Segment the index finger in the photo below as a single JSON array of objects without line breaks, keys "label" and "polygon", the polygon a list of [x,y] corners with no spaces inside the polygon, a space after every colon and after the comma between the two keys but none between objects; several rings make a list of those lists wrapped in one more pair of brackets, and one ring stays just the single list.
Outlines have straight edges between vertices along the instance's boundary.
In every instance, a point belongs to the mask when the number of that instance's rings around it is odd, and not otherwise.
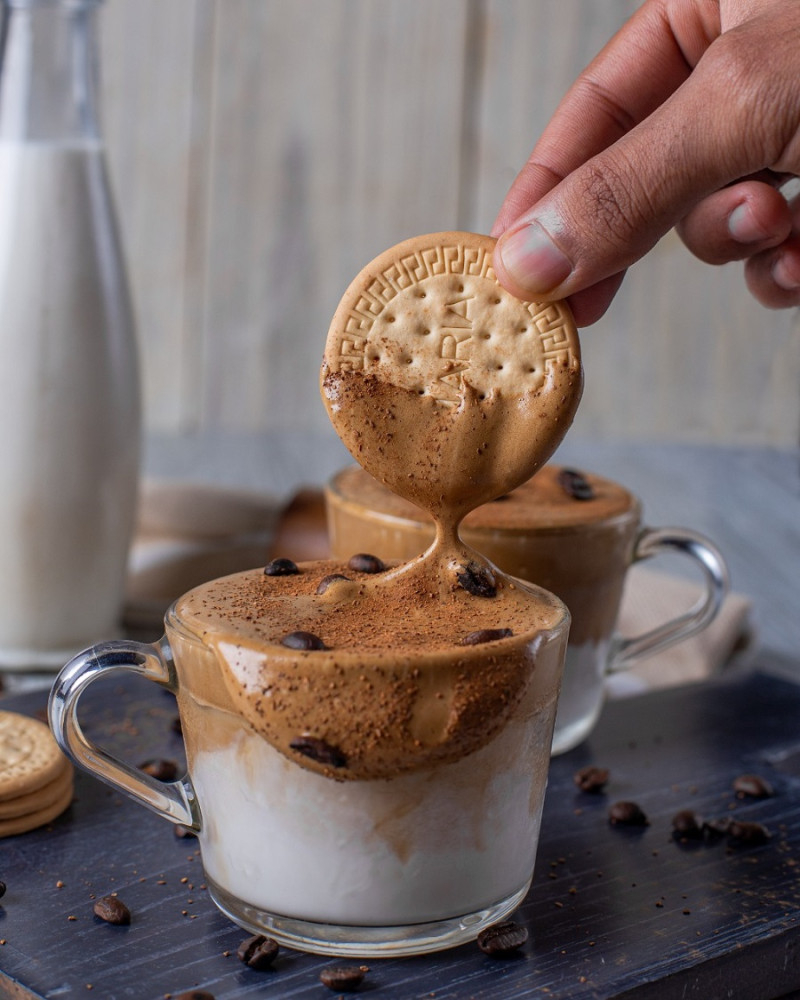
[{"label": "index finger", "polygon": [[615,142],[653,112],[686,80],[704,52],[720,32],[719,7],[718,3],[700,4],[690,0],[669,4],[664,0],[647,0],[581,74],[564,97],[506,196],[491,232],[497,237],[573,170]]}]

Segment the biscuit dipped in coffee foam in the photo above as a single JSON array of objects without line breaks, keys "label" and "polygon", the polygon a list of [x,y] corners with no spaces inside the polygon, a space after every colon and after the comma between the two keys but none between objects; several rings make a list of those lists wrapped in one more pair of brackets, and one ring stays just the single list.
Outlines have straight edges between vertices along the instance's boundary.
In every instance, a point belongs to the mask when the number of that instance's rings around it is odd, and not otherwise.
[{"label": "biscuit dipped in coffee foam", "polygon": [[[429,511],[437,526],[437,538],[426,553],[408,563],[365,575],[342,563],[303,564],[299,573],[282,577],[253,572],[209,584],[187,594],[177,606],[178,617],[216,648],[232,700],[257,732],[299,765],[338,779],[384,778],[459,759],[491,741],[522,701],[541,647],[566,627],[566,609],[553,595],[513,582],[460,540],[457,527],[467,511],[516,487],[548,459],[570,424],[580,396],[582,381],[577,335],[566,305],[522,303],[500,288],[490,267],[494,240],[472,234],[446,233],[409,240],[380,256],[357,277],[345,295],[330,328],[322,370],[321,391],[335,428],[358,461],[396,492]],[[287,634],[300,632],[315,636],[316,649],[286,648]],[[299,748],[303,739],[314,742],[312,755]]]},{"label": "biscuit dipped in coffee foam", "polygon": [[[579,472],[585,490],[578,496],[569,486],[575,471],[550,463],[517,489],[466,514],[459,529],[464,540],[507,574],[532,582],[558,595],[568,605],[571,615],[570,646],[605,641],[615,625],[625,572],[632,561],[636,538],[640,529],[641,509],[638,498],[621,484],[592,472]],[[335,559],[362,547],[388,560],[409,560],[428,548],[436,534],[432,517],[416,505],[395,494],[358,466],[350,466],[337,473],[325,489],[331,554]]]}]

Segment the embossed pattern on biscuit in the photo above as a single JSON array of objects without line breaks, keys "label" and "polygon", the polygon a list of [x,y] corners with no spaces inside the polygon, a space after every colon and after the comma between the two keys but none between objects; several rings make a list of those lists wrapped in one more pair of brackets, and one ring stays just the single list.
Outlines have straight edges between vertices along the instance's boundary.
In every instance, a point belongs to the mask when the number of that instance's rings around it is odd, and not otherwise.
[{"label": "embossed pattern on biscuit", "polygon": [[334,426],[357,461],[398,493],[429,510],[445,506],[457,515],[524,482],[552,453],[571,422],[582,388],[579,342],[567,305],[526,303],[509,294],[497,282],[490,262],[495,240],[473,233],[443,233],[411,239],[385,252],[363,270],[345,294],[331,324],[323,362],[321,391]]}]

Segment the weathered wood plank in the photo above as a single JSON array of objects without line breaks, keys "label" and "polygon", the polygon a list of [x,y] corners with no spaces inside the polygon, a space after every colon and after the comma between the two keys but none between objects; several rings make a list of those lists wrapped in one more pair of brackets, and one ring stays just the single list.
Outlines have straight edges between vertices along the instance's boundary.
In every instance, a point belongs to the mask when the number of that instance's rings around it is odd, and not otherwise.
[{"label": "weathered wood plank", "polygon": [[[316,368],[329,318],[346,284],[366,261],[390,244],[411,234],[456,226],[487,231],[512,179],[571,80],[637,6],[637,0],[417,0],[325,0],[224,0],[111,0],[103,14],[104,105],[109,151],[139,319],[148,432],[261,431],[282,426],[319,431],[327,421],[317,395]],[[800,425],[800,352],[796,313],[768,313],[749,299],[737,265],[716,269],[701,265],[670,234],[628,277],[608,316],[583,336],[588,385],[572,435],[792,446]]]},{"label": "weathered wood plank", "polygon": [[183,394],[175,388],[180,385],[187,354],[183,341],[187,230],[186,225],[188,186],[191,169],[191,105],[197,0],[173,0],[168,5],[155,0],[112,0],[101,12],[102,98],[110,167],[129,266],[140,338],[147,427],[180,427],[183,417]]}]

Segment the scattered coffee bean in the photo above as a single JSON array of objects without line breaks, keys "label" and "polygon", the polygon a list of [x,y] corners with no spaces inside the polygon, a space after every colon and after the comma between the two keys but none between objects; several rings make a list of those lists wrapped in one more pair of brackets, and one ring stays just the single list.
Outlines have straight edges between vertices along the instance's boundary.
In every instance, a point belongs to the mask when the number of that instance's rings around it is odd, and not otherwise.
[{"label": "scattered coffee bean", "polygon": [[372,574],[376,574],[385,571],[386,567],[381,559],[371,554],[365,553],[359,553],[352,556],[348,563],[349,568],[357,572]]},{"label": "scattered coffee bean", "polygon": [[560,470],[558,477],[559,484],[571,498],[582,501],[593,499],[595,495],[594,489],[583,474],[578,470],[570,468],[565,468]]},{"label": "scattered coffee bean", "polygon": [[517,951],[528,940],[528,932],[525,927],[511,920],[506,920],[490,925],[480,932],[477,938],[478,947],[487,954],[494,957],[502,957],[510,955]]},{"label": "scattered coffee bean", "polygon": [[628,801],[620,801],[613,804],[609,810],[609,822],[613,825],[642,827],[650,824],[645,814],[637,803]]},{"label": "scattered coffee bean", "polygon": [[461,567],[457,575],[457,579],[462,588],[472,595],[487,598],[494,598],[498,590],[493,576],[488,569],[471,562],[465,566]]},{"label": "scattered coffee bean", "polygon": [[351,992],[356,990],[362,983],[365,975],[370,969],[366,966],[329,966],[320,971],[320,981],[331,990],[339,992]]},{"label": "scattered coffee bean", "polygon": [[752,822],[732,820],[728,828],[729,839],[734,845],[747,846],[757,846],[765,844],[771,839],[771,834],[765,826],[757,822]]},{"label": "scattered coffee bean", "polygon": [[193,838],[197,836],[197,832],[182,824],[175,824],[173,827],[174,836],[178,839],[182,839]]},{"label": "scattered coffee bean", "polygon": [[310,736],[300,736],[293,739],[289,744],[291,749],[321,764],[337,768],[347,767],[347,758],[340,750],[321,739]]},{"label": "scattered coffee bean", "polygon": [[319,595],[324,594],[331,585],[341,581],[350,582],[349,578],[341,574],[330,574],[321,579],[317,587],[316,592]]},{"label": "scattered coffee bean", "polygon": [[281,556],[270,561],[264,569],[264,574],[268,576],[280,576],[295,575],[299,573],[299,569],[296,563],[289,559]]},{"label": "scattered coffee bean", "polygon": [[261,972],[271,967],[280,950],[278,944],[274,939],[259,935],[254,935],[241,943],[237,951],[237,957],[250,968]]},{"label": "scattered coffee bean", "polygon": [[758,775],[752,774],[744,774],[737,777],[733,783],[733,788],[738,798],[750,797],[760,799],[774,796],[774,790],[771,784],[765,779]]},{"label": "scattered coffee bean", "polygon": [[173,995],[172,1000],[215,1000],[214,995],[207,991],[199,989],[195,989],[184,992],[178,995]]},{"label": "scattered coffee bean", "polygon": [[506,628],[501,628],[497,629],[482,629],[470,633],[461,640],[461,645],[476,645],[494,641],[513,636],[513,630]]},{"label": "scattered coffee bean", "polygon": [[93,907],[94,914],[105,922],[116,925],[129,925],[131,920],[131,915],[127,906],[117,896],[109,895],[96,900]]},{"label": "scattered coffee bean", "polygon": [[592,765],[588,765],[578,770],[573,776],[574,782],[582,792],[597,793],[602,792],[609,779],[609,770],[605,768]]},{"label": "scattered coffee bean", "polygon": [[281,639],[281,644],[289,648],[300,650],[325,650],[327,648],[322,639],[318,636],[312,633],[305,631],[295,631],[288,634]]},{"label": "scattered coffee bean", "polygon": [[2,881],[0,881],[0,898],[2,898],[5,894],[7,890],[7,888],[6,884]]},{"label": "scattered coffee bean", "polygon": [[715,841],[720,839],[728,834],[731,822],[729,816],[716,819],[703,821],[702,827],[703,835],[710,841]]},{"label": "scattered coffee bean", "polygon": [[673,834],[677,839],[684,839],[699,840],[704,838],[704,824],[701,818],[691,809],[684,809],[676,813],[672,820]]},{"label": "scattered coffee bean", "polygon": [[139,765],[139,769],[160,781],[167,782],[176,780],[178,769],[177,764],[174,760],[160,759],[151,759],[145,761]]}]

